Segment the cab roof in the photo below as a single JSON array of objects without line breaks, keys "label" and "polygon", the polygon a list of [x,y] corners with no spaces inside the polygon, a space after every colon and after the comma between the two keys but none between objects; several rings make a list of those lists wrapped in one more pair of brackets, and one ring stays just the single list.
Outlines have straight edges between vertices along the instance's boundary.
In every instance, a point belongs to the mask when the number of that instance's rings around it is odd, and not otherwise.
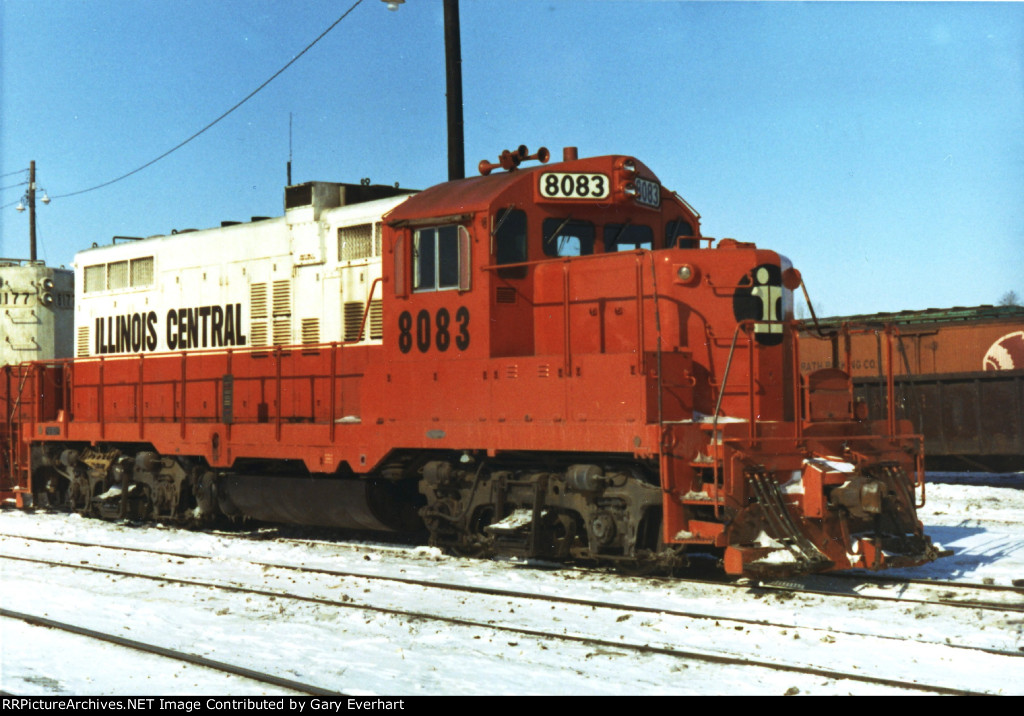
[{"label": "cab roof", "polygon": [[489,210],[497,197],[509,188],[522,183],[532,186],[537,174],[551,172],[590,172],[599,171],[610,173],[619,159],[631,159],[636,163],[638,175],[657,181],[657,177],[644,165],[635,159],[621,155],[608,155],[597,157],[530,166],[500,173],[451,181],[431,187],[411,197],[387,215],[385,220],[388,225],[394,227],[416,223],[420,219],[453,217]]}]

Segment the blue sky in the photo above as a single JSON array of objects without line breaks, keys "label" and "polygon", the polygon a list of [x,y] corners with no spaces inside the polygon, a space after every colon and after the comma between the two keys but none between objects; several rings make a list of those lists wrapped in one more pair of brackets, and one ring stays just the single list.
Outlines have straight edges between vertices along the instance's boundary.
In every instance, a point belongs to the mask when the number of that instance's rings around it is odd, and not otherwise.
[{"label": "blue sky", "polygon": [[[462,0],[461,11],[467,174],[505,148],[548,146],[557,159],[564,145],[578,146],[582,155],[635,154],[702,213],[705,235],[745,239],[787,255],[802,272],[819,313],[837,314],[995,303],[1008,291],[1024,292],[1024,3],[803,3],[539,0]],[[15,186],[35,159],[40,186],[55,200],[37,210],[41,258],[69,266],[76,251],[119,235],[146,236],[282,212],[292,115],[293,181],[362,179],[422,188],[447,179],[442,13],[440,0],[410,0],[396,13],[377,0],[366,0],[317,45],[245,105],[189,144],[127,179],[92,192],[59,198],[117,178],[164,153],[208,124],[269,78],[347,10],[354,1],[202,0],[0,0],[2,47],[0,72],[0,187]],[[0,256],[28,257],[28,216],[13,210],[24,186],[0,191]]]}]

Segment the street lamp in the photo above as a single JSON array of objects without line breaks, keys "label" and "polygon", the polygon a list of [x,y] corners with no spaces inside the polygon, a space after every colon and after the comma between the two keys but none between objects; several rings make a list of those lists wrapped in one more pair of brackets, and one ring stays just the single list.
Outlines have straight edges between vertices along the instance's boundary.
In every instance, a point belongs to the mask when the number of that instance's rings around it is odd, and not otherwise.
[{"label": "street lamp", "polygon": [[[464,134],[461,63],[461,48],[458,0],[444,0],[445,51],[446,59],[446,85],[448,137],[448,158],[449,180],[465,179]],[[389,10],[396,11],[406,0],[380,0],[386,4]]]}]

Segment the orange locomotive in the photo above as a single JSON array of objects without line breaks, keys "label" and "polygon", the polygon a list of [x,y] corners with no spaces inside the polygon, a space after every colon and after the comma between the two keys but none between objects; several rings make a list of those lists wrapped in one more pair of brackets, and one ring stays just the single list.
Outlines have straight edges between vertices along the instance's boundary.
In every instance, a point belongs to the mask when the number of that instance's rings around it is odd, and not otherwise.
[{"label": "orange locomotive", "polygon": [[560,163],[519,167],[527,159],[549,159],[522,148],[502,154],[501,166],[481,162],[481,176],[442,184],[404,199],[384,216],[382,272],[367,301],[382,300],[381,341],[132,354],[33,364],[30,386],[47,399],[25,404],[18,419],[28,459],[17,463],[8,478],[21,492],[98,516],[206,521],[218,515],[348,528],[429,532],[431,542],[461,552],[589,561],[631,567],[679,564],[693,551],[720,553],[727,573],[756,576],[919,564],[938,556],[916,516],[917,487],[923,489],[921,442],[893,413],[874,423],[855,415],[850,376],[830,367],[802,378],[791,300],[801,278],[786,258],[748,243],[702,237],[697,213],[638,160],[624,155],[579,159],[570,147]]}]

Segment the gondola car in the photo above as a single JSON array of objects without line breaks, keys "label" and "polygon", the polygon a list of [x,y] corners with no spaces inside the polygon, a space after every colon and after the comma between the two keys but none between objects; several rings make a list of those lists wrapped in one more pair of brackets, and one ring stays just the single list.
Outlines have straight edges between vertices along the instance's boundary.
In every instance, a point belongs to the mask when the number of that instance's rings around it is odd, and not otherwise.
[{"label": "gondola car", "polygon": [[937,470],[1006,472],[1024,470],[1024,307],[1010,305],[948,308],[828,318],[803,324],[804,348],[800,361],[803,374],[832,365],[831,340],[815,340],[818,336],[842,331],[842,325],[859,324],[869,329],[849,335],[855,357],[848,365],[842,353],[835,365],[852,374],[856,400],[862,401],[871,416],[884,414],[886,375],[880,355],[884,327],[889,326],[896,332],[894,364],[897,417],[908,419],[925,441],[926,467]]}]

